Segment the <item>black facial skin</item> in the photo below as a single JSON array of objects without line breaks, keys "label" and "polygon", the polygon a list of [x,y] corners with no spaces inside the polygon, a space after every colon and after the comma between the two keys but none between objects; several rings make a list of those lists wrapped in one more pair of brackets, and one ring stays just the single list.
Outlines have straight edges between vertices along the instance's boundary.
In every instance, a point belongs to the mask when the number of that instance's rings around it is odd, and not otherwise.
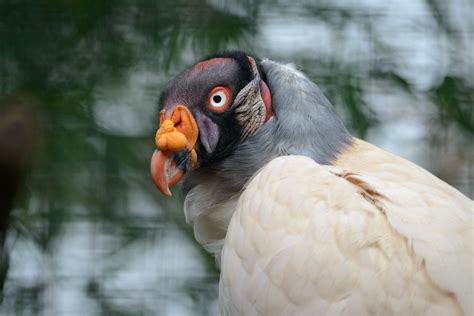
[{"label": "black facial skin", "polygon": [[[206,64],[202,67],[191,67],[178,76],[161,94],[159,103],[160,109],[170,109],[179,104],[186,106],[192,113],[195,118],[199,116],[198,112],[206,116],[217,125],[218,141],[214,151],[208,153],[199,137],[195,147],[198,158],[198,167],[204,166],[224,158],[231,154],[235,146],[239,143],[242,130],[241,126],[237,123],[233,114],[235,98],[241,89],[245,87],[254,77],[248,55],[242,52],[230,52],[209,56],[202,60],[204,62],[216,58],[225,58],[227,60]],[[232,95],[231,106],[223,112],[214,112],[208,108],[208,94],[215,86],[222,86],[230,88]],[[173,155],[177,168],[185,171],[189,169],[191,158],[186,149]],[[257,59],[256,60],[258,68],[263,80],[265,80]],[[200,133],[205,133],[199,125]]]}]

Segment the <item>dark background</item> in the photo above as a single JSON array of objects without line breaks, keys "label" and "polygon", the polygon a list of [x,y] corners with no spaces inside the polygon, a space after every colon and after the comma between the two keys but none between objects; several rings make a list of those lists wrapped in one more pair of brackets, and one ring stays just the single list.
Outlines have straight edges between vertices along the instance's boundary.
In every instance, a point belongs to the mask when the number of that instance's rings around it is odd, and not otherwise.
[{"label": "dark background", "polygon": [[[0,162],[5,161],[6,175],[0,173],[2,198],[1,225],[0,314],[13,315],[204,315],[217,312],[218,271],[213,259],[198,246],[184,220],[180,201],[161,196],[149,178],[149,159],[154,148],[154,135],[158,122],[156,103],[161,89],[175,75],[206,54],[227,49],[243,49],[262,57],[293,63],[321,86],[353,134],[417,163],[473,198],[474,70],[474,4],[469,0],[339,1],[204,1],[95,1],[91,0],[21,1],[0,0]],[[7,227],[8,201],[15,193],[14,205]]]}]

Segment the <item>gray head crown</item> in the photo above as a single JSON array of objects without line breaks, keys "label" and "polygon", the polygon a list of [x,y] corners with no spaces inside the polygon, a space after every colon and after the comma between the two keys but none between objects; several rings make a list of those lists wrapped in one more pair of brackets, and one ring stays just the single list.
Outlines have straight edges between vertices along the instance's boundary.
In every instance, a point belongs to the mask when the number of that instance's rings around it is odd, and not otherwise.
[{"label": "gray head crown", "polygon": [[303,155],[311,158],[321,164],[331,164],[343,148],[351,142],[351,137],[330,103],[315,83],[302,73],[290,65],[285,65],[268,60],[263,60],[259,64],[272,95],[273,117],[256,131],[255,134],[238,143],[230,155],[212,164],[191,172],[186,176],[183,187],[184,195],[194,186],[202,182],[203,177],[213,177],[232,192],[239,192],[255,173],[273,158],[285,155]]}]

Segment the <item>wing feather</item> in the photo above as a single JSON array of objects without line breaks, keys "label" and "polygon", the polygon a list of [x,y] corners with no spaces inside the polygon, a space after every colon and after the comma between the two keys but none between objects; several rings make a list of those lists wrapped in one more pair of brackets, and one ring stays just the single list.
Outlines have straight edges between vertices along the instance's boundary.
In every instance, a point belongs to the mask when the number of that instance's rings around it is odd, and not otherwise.
[{"label": "wing feather", "polygon": [[[460,194],[452,194],[447,190],[442,190],[440,186],[417,185],[420,182],[406,182],[398,183],[378,181],[369,176],[356,176],[359,182],[381,194],[376,199],[383,209],[391,226],[401,235],[405,237],[417,259],[422,260],[430,277],[435,284],[445,291],[453,293],[460,303],[465,314],[472,315],[474,257],[473,252],[473,202]],[[435,182],[439,179],[430,179]],[[428,178],[434,178],[431,174]]]},{"label": "wing feather", "polygon": [[[386,183],[372,175],[366,176],[339,168],[319,165],[309,158],[298,156],[288,156],[275,159],[256,175],[242,194],[230,222],[221,256],[220,306],[222,314],[252,314],[271,315],[294,314],[418,314],[462,314],[462,308],[467,314],[471,307],[467,299],[472,293],[472,234],[472,217],[468,214],[473,201],[445,201],[454,198],[440,196],[441,192],[430,193],[427,199],[415,184],[407,186]],[[465,210],[450,210],[458,207]]]}]

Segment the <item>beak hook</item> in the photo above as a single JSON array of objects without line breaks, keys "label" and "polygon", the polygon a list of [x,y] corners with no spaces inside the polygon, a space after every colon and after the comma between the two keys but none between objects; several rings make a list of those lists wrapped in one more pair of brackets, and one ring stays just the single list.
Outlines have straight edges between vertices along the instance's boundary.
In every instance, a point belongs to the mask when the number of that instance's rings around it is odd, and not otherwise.
[{"label": "beak hook", "polygon": [[170,111],[160,111],[160,127],[156,133],[155,142],[158,150],[155,150],[151,159],[150,169],[152,178],[155,184],[160,191],[167,196],[172,196],[169,187],[177,183],[184,175],[185,171],[177,167],[173,158],[175,153],[187,149],[191,159],[191,163],[186,168],[193,169],[197,163],[197,155],[194,147],[197,141],[199,131],[195,120],[191,112],[184,105],[178,105]]}]

